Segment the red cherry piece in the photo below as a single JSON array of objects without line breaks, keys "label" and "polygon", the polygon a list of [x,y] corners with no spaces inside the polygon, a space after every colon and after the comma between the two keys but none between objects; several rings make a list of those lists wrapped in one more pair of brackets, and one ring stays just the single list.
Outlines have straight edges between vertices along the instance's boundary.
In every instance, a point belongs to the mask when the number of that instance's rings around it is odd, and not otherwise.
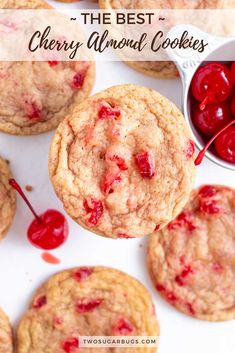
[{"label": "red cherry piece", "polygon": [[67,240],[69,231],[68,228],[68,224],[65,218],[61,213],[56,210],[50,209],[52,210],[48,210],[39,216],[40,222],[36,219],[30,225],[27,233],[29,241],[35,246],[42,249],[47,250],[51,250],[57,248],[63,244]]},{"label": "red cherry piece", "polygon": [[130,239],[135,238],[125,233],[118,233],[118,238],[123,239]]},{"label": "red cherry piece", "polygon": [[113,192],[113,187],[121,182],[122,179],[121,178],[120,172],[118,172],[115,170],[114,170],[111,168],[105,175],[103,183],[103,190],[105,194],[109,194]]},{"label": "red cherry piece", "polygon": [[84,73],[80,72],[81,73],[76,73],[73,78],[72,82],[72,86],[74,89],[78,89],[82,88],[82,87],[84,83],[85,76]]},{"label": "red cherry piece", "polygon": [[135,161],[136,164],[142,177],[147,179],[151,179],[155,174],[155,163],[154,159],[149,152],[140,152],[134,155]]},{"label": "red cherry piece", "polygon": [[47,300],[46,296],[41,296],[37,298],[36,298],[34,302],[33,303],[32,307],[38,309],[44,306],[45,304],[46,306]]},{"label": "red cherry piece", "polygon": [[99,222],[104,213],[104,209],[103,205],[101,201],[93,198],[89,198],[84,200],[83,203],[84,208],[87,214],[90,215],[87,221],[90,226],[96,226]]},{"label": "red cherry piece", "polygon": [[199,205],[199,209],[202,213],[210,215],[215,215],[220,214],[224,211],[223,210],[221,206],[218,202],[219,201],[208,199],[210,200],[204,199],[202,200],[201,200]]},{"label": "red cherry piece", "polygon": [[176,281],[178,285],[183,286],[185,285],[185,281],[186,277],[190,276],[189,275],[194,273],[194,269],[189,265],[186,265],[183,269],[181,273],[175,277],[175,281]]},{"label": "red cherry piece", "polygon": [[42,117],[42,111],[40,107],[35,103],[37,102],[33,102],[29,105],[28,110],[27,116],[30,120],[39,119]]},{"label": "red cherry piece", "polygon": [[186,159],[190,159],[194,154],[195,150],[195,146],[193,141],[190,138],[187,142],[186,147],[184,151],[186,158]]},{"label": "red cherry piece", "polygon": [[76,307],[76,311],[80,313],[84,313],[92,311],[98,307],[102,304],[103,300],[102,298],[98,298],[96,299],[81,299],[78,303],[77,301]]},{"label": "red cherry piece", "polygon": [[193,122],[198,130],[204,134],[208,136],[212,136],[216,133],[228,123],[231,119],[231,113],[229,107],[226,103],[220,103],[218,104],[213,104],[209,105],[202,111],[198,108],[193,111]]},{"label": "red cherry piece", "polygon": [[52,67],[54,67],[58,65],[59,63],[59,61],[48,61],[48,64]]},{"label": "red cherry piece", "polygon": [[189,274],[193,274],[194,273],[194,269],[189,265],[187,265],[187,267],[186,265],[182,271],[181,276],[183,278],[184,278],[188,276]]},{"label": "red cherry piece", "polygon": [[114,331],[119,333],[121,335],[127,335],[131,334],[134,330],[134,327],[131,322],[126,319],[123,318],[118,321],[116,326],[114,327]]},{"label": "red cherry piece", "polygon": [[199,190],[199,196],[203,198],[207,198],[215,196],[217,193],[217,192],[216,188],[210,185],[206,185],[202,186]]},{"label": "red cherry piece", "polygon": [[177,296],[175,295],[173,291],[170,291],[166,293],[166,299],[171,302],[174,301],[178,300],[177,299]]},{"label": "red cherry piece", "polygon": [[185,283],[181,277],[180,275],[177,275],[175,278],[176,283],[180,286],[184,286],[185,284]]},{"label": "red cherry piece", "polygon": [[99,110],[98,113],[98,118],[102,120],[109,119],[115,119],[120,117],[121,113],[119,109],[110,105],[102,105]]},{"label": "red cherry piece", "polygon": [[70,339],[69,337],[66,341],[62,342],[61,346],[64,351],[64,352],[69,353],[71,353],[76,352],[79,347],[79,342],[78,338],[72,337]]},{"label": "red cherry piece", "polygon": [[157,224],[155,227],[154,231],[158,231],[160,228],[160,224]]},{"label": "red cherry piece", "polygon": [[165,286],[161,284],[157,284],[156,287],[156,289],[160,292],[164,292],[166,290]]},{"label": "red cherry piece", "polygon": [[126,164],[125,160],[117,155],[113,155],[115,156],[110,157],[110,160],[114,162],[116,162],[117,165],[121,171],[124,171],[128,169],[127,165]]},{"label": "red cherry piece", "polygon": [[189,312],[191,315],[195,315],[195,311],[192,304],[188,302],[186,302],[186,307],[187,307]]},{"label": "red cherry piece", "polygon": [[230,71],[226,65],[222,64],[213,62],[200,67],[196,72],[192,80],[191,87],[193,96],[200,102],[201,102],[200,109],[204,110],[207,104],[217,103],[222,102],[226,100],[230,94],[232,89],[232,79]]},{"label": "red cherry piece", "polygon": [[232,126],[225,131],[219,136],[215,142],[215,148],[217,153],[219,157],[226,161],[230,163],[235,163],[235,127],[233,126]]},{"label": "red cherry piece", "polygon": [[167,290],[165,286],[161,284],[157,284],[156,287],[156,289],[160,292],[162,292],[164,296],[165,296],[168,301],[173,302],[171,301],[176,301],[177,299],[177,297],[173,291],[171,291]]},{"label": "red cherry piece", "polygon": [[81,282],[86,280],[94,271],[95,270],[91,267],[83,267],[77,270],[73,273],[73,277],[77,280],[75,281]]},{"label": "red cherry piece", "polygon": [[193,232],[196,228],[192,221],[193,216],[191,212],[189,212],[183,211],[177,218],[170,223],[168,224],[168,228],[171,232],[171,230],[176,230],[181,228],[184,227],[190,232]]}]

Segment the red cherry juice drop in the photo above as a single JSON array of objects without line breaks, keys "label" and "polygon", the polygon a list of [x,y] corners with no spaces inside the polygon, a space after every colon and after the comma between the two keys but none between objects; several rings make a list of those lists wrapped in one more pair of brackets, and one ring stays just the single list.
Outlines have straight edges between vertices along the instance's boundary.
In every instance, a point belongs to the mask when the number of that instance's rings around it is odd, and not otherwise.
[{"label": "red cherry juice drop", "polygon": [[55,264],[59,264],[61,263],[60,259],[51,254],[52,253],[47,252],[43,252],[41,255],[42,259],[46,262],[50,264],[57,265]]},{"label": "red cherry juice drop", "polygon": [[64,216],[60,212],[56,210],[50,209],[39,215],[36,213],[28,199],[19,185],[14,179],[9,179],[9,183],[19,194],[25,202],[31,211],[35,218],[30,225],[28,229],[27,234],[29,240],[34,246],[44,250],[50,250],[58,248],[60,246],[67,240],[69,231],[68,224]]}]

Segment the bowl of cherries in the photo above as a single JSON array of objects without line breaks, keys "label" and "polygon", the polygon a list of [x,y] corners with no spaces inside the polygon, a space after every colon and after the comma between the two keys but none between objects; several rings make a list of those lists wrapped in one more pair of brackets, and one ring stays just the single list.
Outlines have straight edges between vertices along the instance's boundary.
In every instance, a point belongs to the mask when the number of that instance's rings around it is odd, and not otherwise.
[{"label": "bowl of cherries", "polygon": [[235,170],[235,54],[235,39],[227,39],[225,43],[218,45],[217,48],[204,58],[200,65],[197,64],[194,68],[186,71],[179,67],[184,86],[184,113],[193,133],[197,146],[201,150],[195,161],[196,165],[200,164],[205,155],[212,161],[225,168]]},{"label": "bowl of cherries", "polygon": [[192,49],[186,49],[182,48],[178,50],[172,48],[167,51],[168,55],[175,63],[179,71],[183,86],[183,110],[185,118],[189,125],[193,134],[196,144],[200,151],[195,161],[196,166],[200,164],[205,156],[218,165],[228,169],[235,170],[235,37],[216,37],[208,33],[202,31],[198,28],[192,25],[180,24],[173,27],[167,35],[178,38],[181,32],[186,30],[197,38],[204,39],[208,44],[205,52],[199,53]]},{"label": "bowl of cherries", "polygon": [[189,90],[188,103],[188,118],[199,148],[202,150],[195,162],[199,164],[205,154],[213,161],[224,167],[235,170],[235,61],[204,61],[195,72],[192,78]]}]

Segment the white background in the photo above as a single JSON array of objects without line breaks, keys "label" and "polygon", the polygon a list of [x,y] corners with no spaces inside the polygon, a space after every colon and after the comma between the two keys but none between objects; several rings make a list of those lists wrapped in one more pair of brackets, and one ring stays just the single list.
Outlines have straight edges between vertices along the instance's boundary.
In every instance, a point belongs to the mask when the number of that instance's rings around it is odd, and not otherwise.
[{"label": "white background", "polygon": [[[154,300],[161,328],[161,335],[159,353],[235,353],[235,321],[219,323],[210,323],[201,321],[185,316],[166,303],[156,292],[149,278],[146,266],[146,248],[147,238],[128,240],[111,240],[97,236],[83,229],[69,219],[70,233],[69,239],[66,244],[52,253],[61,259],[61,265],[53,265],[45,263],[41,258],[41,251],[31,246],[26,239],[26,231],[32,217],[25,205],[18,198],[17,212],[12,229],[6,238],[0,243],[0,305],[10,317],[15,327],[21,316],[24,312],[33,293],[42,282],[57,271],[75,266],[86,265],[101,265],[110,266],[124,271],[140,280],[150,291]],[[47,164],[49,145],[54,132],[37,136],[29,137],[22,137],[12,136],[0,133],[0,154],[11,161],[11,165],[15,178],[24,186],[28,184],[34,186],[34,191],[29,196],[37,211],[42,212],[48,208],[55,208],[62,211],[61,203],[56,197],[49,181]],[[143,75],[118,62],[109,63],[99,62],[97,66],[97,75],[93,93],[116,84],[132,83],[153,88],[165,95],[173,101],[180,107],[182,90],[180,80],[156,80]],[[219,167],[206,159],[197,171],[197,185],[204,183],[217,183],[229,185],[235,187],[234,172]],[[77,4],[59,4],[51,1],[52,4],[62,8],[77,8]],[[86,5],[81,3],[80,8]]]}]

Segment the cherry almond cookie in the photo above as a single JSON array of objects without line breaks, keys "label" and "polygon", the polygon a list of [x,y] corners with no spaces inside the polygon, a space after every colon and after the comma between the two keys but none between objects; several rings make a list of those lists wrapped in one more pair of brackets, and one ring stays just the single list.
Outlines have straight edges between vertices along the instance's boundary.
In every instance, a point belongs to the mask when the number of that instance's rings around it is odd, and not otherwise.
[{"label": "cherry almond cookie", "polygon": [[[0,130],[9,134],[24,135],[29,135],[42,133],[57,127],[60,121],[78,104],[89,95],[94,83],[95,67],[93,62],[88,61],[74,62],[45,61],[47,62],[0,62]],[[40,0],[23,1],[25,0],[14,1],[10,0],[6,1],[0,0],[0,8],[19,9],[35,9],[50,8],[48,4]]]},{"label": "cherry almond cookie", "polygon": [[157,349],[148,347],[140,348],[107,348],[99,349],[83,348],[79,349],[79,336],[159,336],[159,327],[151,297],[143,285],[135,279],[124,273],[114,269],[103,267],[82,267],[62,272],[54,276],[38,290],[30,307],[20,323],[17,334],[17,353],[64,353],[95,352],[137,353],[155,353]]},{"label": "cherry almond cookie", "polygon": [[16,206],[16,197],[15,193],[11,188],[8,182],[8,180],[11,176],[11,174],[9,166],[7,162],[1,158],[0,159],[0,240],[5,237],[5,236],[9,229],[12,223],[15,214]]},{"label": "cherry almond cookie", "polygon": [[69,3],[73,3],[81,1],[82,0],[55,0],[59,2]]},{"label": "cherry almond cookie", "polygon": [[[233,8],[235,4],[230,0],[99,0],[99,5],[101,9],[108,10],[118,10],[122,9],[129,10],[154,9],[208,9],[229,8],[229,7]],[[124,62],[136,70],[153,77],[166,79],[179,77],[178,71],[174,63],[170,61],[128,61]]]},{"label": "cherry almond cookie", "polygon": [[7,317],[4,312],[0,309],[0,353],[12,353],[13,351],[12,332],[9,321]]},{"label": "cherry almond cookie", "polygon": [[148,264],[153,283],[160,294],[172,305],[183,312],[196,318],[211,321],[223,321],[235,318],[235,201],[235,190],[225,186],[206,185],[193,192],[189,202],[181,214],[165,228],[158,233],[153,233],[150,238],[148,254]]},{"label": "cherry almond cookie", "polygon": [[57,130],[52,143],[49,160],[49,168],[51,180],[58,196],[61,200],[67,213],[79,224],[100,235],[113,238],[131,238],[143,236],[163,227],[176,217],[187,202],[194,183],[194,174],[195,169],[193,161],[194,145],[182,114],[170,101],[153,90],[133,85],[121,85],[112,87],[93,96],[82,103],[62,122]]},{"label": "cherry almond cookie", "polygon": [[0,0],[0,8],[3,9],[44,9],[48,8],[49,9],[52,7],[44,1],[42,0]]}]

